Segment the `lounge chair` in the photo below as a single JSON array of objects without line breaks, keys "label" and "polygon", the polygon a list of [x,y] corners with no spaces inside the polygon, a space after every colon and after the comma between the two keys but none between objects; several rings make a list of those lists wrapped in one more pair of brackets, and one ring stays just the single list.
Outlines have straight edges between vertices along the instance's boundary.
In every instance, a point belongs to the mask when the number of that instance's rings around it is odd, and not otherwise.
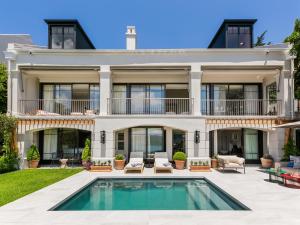
[{"label": "lounge chair", "polygon": [[138,172],[142,173],[144,168],[143,157],[143,152],[131,152],[130,155],[129,163],[125,166],[124,171],[125,173],[130,172]]},{"label": "lounge chair", "polygon": [[171,163],[168,161],[168,157],[166,152],[156,152],[155,154],[154,171],[156,174],[159,170],[159,172],[168,172],[172,173],[173,172],[173,168]]},{"label": "lounge chair", "polygon": [[219,168],[222,168],[223,172],[226,169],[243,169],[245,175],[245,159],[240,157],[238,157],[235,155],[219,155],[217,156]]}]

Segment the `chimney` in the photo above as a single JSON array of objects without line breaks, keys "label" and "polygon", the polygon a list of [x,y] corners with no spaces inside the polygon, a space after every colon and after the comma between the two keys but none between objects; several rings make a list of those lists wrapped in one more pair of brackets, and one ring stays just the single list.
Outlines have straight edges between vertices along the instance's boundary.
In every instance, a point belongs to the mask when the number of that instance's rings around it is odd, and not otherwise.
[{"label": "chimney", "polygon": [[136,31],[135,26],[127,26],[126,39],[126,49],[129,50],[135,50],[136,48]]}]

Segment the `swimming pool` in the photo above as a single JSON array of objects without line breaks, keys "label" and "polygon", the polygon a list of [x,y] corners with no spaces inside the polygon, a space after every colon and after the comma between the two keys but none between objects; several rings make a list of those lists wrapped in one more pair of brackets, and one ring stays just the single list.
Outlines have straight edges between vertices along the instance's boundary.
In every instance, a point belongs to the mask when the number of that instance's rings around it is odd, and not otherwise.
[{"label": "swimming pool", "polygon": [[190,179],[160,179],[144,178],[142,179],[114,178],[112,179],[98,179],[77,192],[52,209],[56,211],[83,210],[250,210],[248,208],[225,192],[208,180],[204,178]]}]

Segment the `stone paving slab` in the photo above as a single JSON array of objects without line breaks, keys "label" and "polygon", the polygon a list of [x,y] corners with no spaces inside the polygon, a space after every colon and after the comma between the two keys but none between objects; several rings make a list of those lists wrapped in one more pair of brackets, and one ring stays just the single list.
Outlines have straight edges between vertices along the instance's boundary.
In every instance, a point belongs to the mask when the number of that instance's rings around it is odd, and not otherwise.
[{"label": "stone paving slab", "polygon": [[[190,172],[186,170],[181,171],[175,170],[173,174],[154,174],[153,169],[145,169],[143,174],[125,174],[121,171],[114,171],[110,173],[90,172],[84,171],[59,182],[49,186],[6,205],[0,207],[0,225],[64,225],[68,224],[77,225],[87,224],[108,225],[177,225],[198,225],[202,224],[221,225],[249,224],[262,225],[275,225],[279,224],[300,225],[300,189],[295,189],[287,188],[276,183],[271,183],[267,181],[268,175],[259,171],[258,167],[248,167],[245,174],[233,172]],[[187,177],[206,177],[232,196],[250,208],[250,211],[194,211],[190,210],[184,211],[50,211],[48,210],[73,193],[95,179],[101,178],[114,177],[116,178],[121,177]]]}]

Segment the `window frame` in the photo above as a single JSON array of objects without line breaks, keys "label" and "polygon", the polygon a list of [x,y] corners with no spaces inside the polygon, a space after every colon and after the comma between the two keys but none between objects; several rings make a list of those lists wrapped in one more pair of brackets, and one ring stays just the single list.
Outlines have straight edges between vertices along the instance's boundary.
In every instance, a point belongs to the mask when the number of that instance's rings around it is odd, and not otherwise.
[{"label": "window frame", "polygon": [[[74,31],[73,37],[74,43],[74,48],[72,49],[76,49],[76,32],[77,30],[76,25],[64,24],[60,25],[60,24],[56,25],[53,25],[49,26],[48,31],[49,34],[48,39],[48,48],[51,49],[65,49],[64,46],[65,36],[64,32],[64,28],[69,27],[73,27]],[[52,36],[53,38],[52,29],[54,27],[61,27],[62,29],[62,48],[53,48],[52,43]],[[72,48],[67,48],[70,49]]]}]

